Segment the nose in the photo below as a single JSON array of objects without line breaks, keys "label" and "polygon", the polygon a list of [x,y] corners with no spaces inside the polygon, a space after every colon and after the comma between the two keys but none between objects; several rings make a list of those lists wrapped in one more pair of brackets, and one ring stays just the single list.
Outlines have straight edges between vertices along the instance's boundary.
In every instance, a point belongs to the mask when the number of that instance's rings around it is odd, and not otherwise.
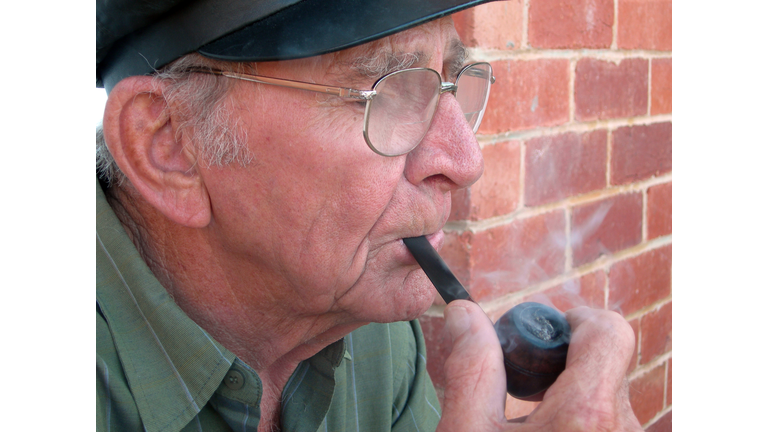
[{"label": "nose", "polygon": [[478,180],[483,171],[483,160],[479,145],[456,99],[450,92],[441,96],[430,128],[419,145],[407,155],[405,170],[405,178],[413,184],[417,185],[428,179],[435,182],[445,192],[468,187]]}]

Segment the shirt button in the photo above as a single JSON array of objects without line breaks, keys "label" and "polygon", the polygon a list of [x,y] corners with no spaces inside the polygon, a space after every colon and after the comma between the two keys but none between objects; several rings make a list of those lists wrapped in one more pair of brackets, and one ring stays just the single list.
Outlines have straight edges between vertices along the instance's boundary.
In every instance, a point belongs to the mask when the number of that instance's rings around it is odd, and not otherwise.
[{"label": "shirt button", "polygon": [[244,384],[244,378],[242,374],[238,371],[233,369],[228,372],[224,380],[225,384],[229,389],[234,390],[238,390],[242,388]]}]

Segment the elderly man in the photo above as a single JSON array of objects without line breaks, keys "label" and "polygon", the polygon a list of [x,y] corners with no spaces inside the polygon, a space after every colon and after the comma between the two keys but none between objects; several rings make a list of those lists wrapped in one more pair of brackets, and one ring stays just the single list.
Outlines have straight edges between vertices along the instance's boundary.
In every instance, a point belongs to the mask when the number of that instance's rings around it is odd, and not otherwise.
[{"label": "elderly man", "polygon": [[434,290],[401,239],[425,234],[435,247],[441,247],[452,191],[472,185],[482,173],[482,157],[474,135],[485,108],[492,76],[489,64],[466,65],[466,55],[448,14],[484,1],[376,2],[312,1],[181,1],[146,6],[97,1],[97,79],[109,92],[102,128],[97,135],[97,420],[98,430],[326,430],[471,431],[504,429],[539,430],[639,430],[629,405],[623,376],[632,351],[632,331],[618,315],[580,308],[567,314],[574,331],[567,369],[549,391],[540,407],[523,422],[506,423],[503,359],[492,325],[475,304],[457,300],[444,311],[454,346],[445,366],[447,382],[442,413],[426,370],[424,339],[415,319],[433,302]]}]

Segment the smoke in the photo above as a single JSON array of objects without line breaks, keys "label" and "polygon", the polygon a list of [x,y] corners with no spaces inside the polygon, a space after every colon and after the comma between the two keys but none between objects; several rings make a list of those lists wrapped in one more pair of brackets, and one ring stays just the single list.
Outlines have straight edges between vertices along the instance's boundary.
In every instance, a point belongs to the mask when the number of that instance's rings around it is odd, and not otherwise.
[{"label": "smoke", "polygon": [[[613,205],[613,202],[602,202],[586,220],[584,223],[576,227],[572,227],[571,232],[571,249],[577,249],[583,246],[585,238],[591,237],[602,224],[606,216]],[[601,253],[605,253],[609,250],[600,242],[599,246]]]},{"label": "smoke", "polygon": [[[590,256],[599,256],[610,251],[602,242],[599,232],[614,204],[611,200],[583,207],[577,221],[567,230],[565,220],[566,212],[555,211],[542,215],[515,221],[507,227],[496,228],[489,236],[503,236],[501,241],[496,240],[495,244],[478,241],[477,249],[496,247],[484,254],[480,254],[472,271],[473,291],[477,290],[480,298],[484,296],[496,297],[524,290],[535,284],[544,283],[564,274],[583,263],[571,258],[574,263],[569,262],[569,257],[574,257],[574,250],[578,258],[585,256],[584,247]],[[581,276],[566,280],[556,289],[532,295],[526,299],[555,307],[562,310],[584,305],[603,307],[604,295],[597,296],[591,289],[585,293]]]}]

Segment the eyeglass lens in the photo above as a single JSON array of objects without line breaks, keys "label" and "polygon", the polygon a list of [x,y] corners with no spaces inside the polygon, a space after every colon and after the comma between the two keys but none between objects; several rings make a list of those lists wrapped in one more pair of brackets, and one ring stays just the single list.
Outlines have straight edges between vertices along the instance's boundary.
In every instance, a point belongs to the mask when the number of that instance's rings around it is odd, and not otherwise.
[{"label": "eyeglass lens", "polygon": [[[417,146],[428,131],[439,100],[441,77],[436,71],[429,69],[413,69],[394,73],[377,82],[374,88],[376,95],[368,106],[367,121],[365,132],[369,143],[377,153],[389,156],[401,155],[408,152]],[[463,70],[457,79],[457,89],[456,97],[472,130],[477,131],[485,109],[490,87],[491,74],[490,65],[486,63],[478,63]]]},{"label": "eyeglass lens", "polygon": [[439,99],[439,86],[440,77],[436,72],[424,69],[408,70],[388,76],[377,83],[374,87],[376,95],[371,102],[369,108],[367,130],[369,140],[379,153],[386,155],[396,155],[409,151],[423,138],[429,127]]},{"label": "eyeglass lens", "polygon": [[485,111],[490,90],[490,85],[492,73],[490,64],[486,63],[479,63],[465,69],[457,79],[457,88],[456,97],[473,132],[477,132]]}]

